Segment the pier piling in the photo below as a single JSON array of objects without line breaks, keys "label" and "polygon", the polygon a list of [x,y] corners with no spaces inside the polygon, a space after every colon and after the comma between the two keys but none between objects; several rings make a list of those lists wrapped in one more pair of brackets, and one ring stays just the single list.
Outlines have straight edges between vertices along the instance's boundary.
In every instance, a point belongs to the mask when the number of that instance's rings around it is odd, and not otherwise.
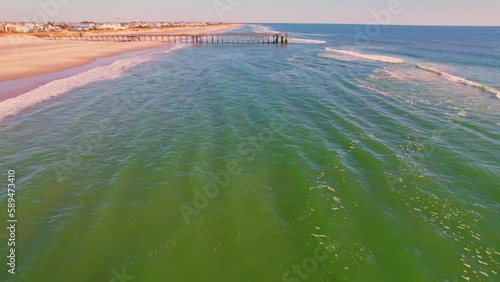
[{"label": "pier piling", "polygon": [[267,44],[275,44],[288,45],[288,34],[283,33],[273,34],[261,34],[257,33],[253,34],[196,34],[192,35],[186,34],[162,35],[149,35],[145,34],[123,35],[93,35],[85,36],[82,32],[77,36],[63,36],[41,35],[36,35],[37,37],[48,40],[52,40],[103,41],[125,42],[146,41],[166,42],[200,44],[206,43],[217,44],[261,44],[265,44],[267,39]]}]

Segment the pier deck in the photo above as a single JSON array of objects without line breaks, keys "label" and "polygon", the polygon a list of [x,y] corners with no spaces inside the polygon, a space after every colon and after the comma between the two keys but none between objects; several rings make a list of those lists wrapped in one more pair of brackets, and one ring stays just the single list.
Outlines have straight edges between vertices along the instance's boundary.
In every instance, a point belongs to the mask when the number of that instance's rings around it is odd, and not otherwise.
[{"label": "pier deck", "polygon": [[43,39],[50,40],[64,40],[87,41],[99,41],[122,42],[147,41],[167,42],[176,43],[207,44],[227,44],[231,43],[236,44],[288,44],[288,34],[282,33],[253,33],[247,34],[234,33],[230,34],[187,34],[165,35],[131,34],[123,35],[98,35],[86,36],[82,34],[79,36],[65,36],[41,35],[35,35]]}]

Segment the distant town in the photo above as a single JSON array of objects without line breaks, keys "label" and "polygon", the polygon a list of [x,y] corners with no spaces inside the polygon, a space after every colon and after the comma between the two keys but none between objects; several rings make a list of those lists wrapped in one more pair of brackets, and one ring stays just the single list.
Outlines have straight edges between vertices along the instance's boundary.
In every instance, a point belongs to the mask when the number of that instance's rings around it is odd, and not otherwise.
[{"label": "distant town", "polygon": [[85,21],[81,22],[49,22],[45,23],[31,22],[6,22],[0,23],[0,32],[5,33],[32,33],[39,32],[70,31],[81,31],[104,30],[121,30],[145,28],[159,28],[182,27],[189,27],[213,25],[219,25],[224,23],[218,22],[141,22],[96,22]]}]

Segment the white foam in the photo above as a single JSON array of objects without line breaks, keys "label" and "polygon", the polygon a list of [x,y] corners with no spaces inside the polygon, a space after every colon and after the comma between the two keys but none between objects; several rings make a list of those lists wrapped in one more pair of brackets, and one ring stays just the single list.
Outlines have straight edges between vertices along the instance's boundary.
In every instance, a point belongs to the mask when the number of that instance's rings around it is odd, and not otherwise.
[{"label": "white foam", "polygon": [[358,85],[371,91],[375,92],[384,96],[390,96],[389,92],[383,91],[376,88],[376,86],[367,84],[367,83],[361,80],[356,80],[358,83]]},{"label": "white foam", "polygon": [[326,41],[320,40],[303,39],[299,38],[289,38],[288,43],[297,44],[326,44]]},{"label": "white foam", "polygon": [[374,74],[371,74],[370,77],[375,80],[379,79],[380,78],[390,78],[400,80],[404,80],[408,79],[408,76],[407,75],[403,73],[399,73],[385,69],[376,69],[374,72]]},{"label": "white foam", "polygon": [[414,66],[422,70],[428,71],[438,75],[445,78],[450,81],[467,85],[472,87],[477,88],[495,95],[496,98],[500,99],[500,92],[492,88],[476,82],[468,80],[464,78],[452,75],[442,71],[435,69],[431,67],[419,64],[415,64]]},{"label": "white foam", "polygon": [[175,44],[174,46],[164,52],[165,53],[171,53],[169,52],[173,51],[184,48],[187,46],[184,44]]},{"label": "white foam", "polygon": [[[55,97],[66,93],[77,88],[87,85],[94,82],[110,80],[117,78],[124,75],[125,71],[135,66],[151,60],[153,53],[142,56],[114,61],[111,65],[98,67],[89,70],[67,78],[52,81],[33,90],[26,93],[4,101],[0,102],[0,122],[8,117],[16,115],[24,110]],[[175,46],[164,53],[167,53],[183,47]]]},{"label": "white foam", "polygon": [[294,34],[302,36],[304,35],[310,37],[316,37],[333,36],[337,36],[342,34],[330,34],[332,33],[322,34],[308,33],[294,32]]},{"label": "white foam", "polygon": [[381,62],[387,63],[400,64],[404,63],[404,60],[398,58],[386,56],[378,55],[365,54],[349,50],[342,50],[329,48],[325,48],[326,51],[338,53],[355,57],[363,59]]},{"label": "white foam", "polygon": [[[435,69],[431,67],[419,64],[415,64],[414,66],[422,70],[428,71],[438,75],[450,81],[463,84],[469,86],[479,89],[492,94],[497,98],[500,99],[500,92],[494,88],[486,86],[477,82],[472,81],[461,77],[452,75],[442,71]],[[396,64],[402,64],[406,62],[401,59],[393,57],[384,56],[367,54],[357,52],[349,50],[341,50],[329,48],[325,48],[326,51],[344,55],[352,56],[353,57],[382,62]],[[344,56],[335,55],[327,54],[322,54],[319,56],[326,57],[341,60],[350,61]],[[399,77],[390,75],[398,79],[403,77]]]},{"label": "white foam", "polygon": [[250,25],[254,33],[279,33],[279,32],[272,29],[271,27],[259,25]]},{"label": "white foam", "polygon": [[333,59],[341,61],[357,61],[358,59],[354,57],[346,55],[340,54],[341,53],[337,54],[321,53],[317,56],[321,57]]},{"label": "white foam", "polygon": [[[326,42],[327,41],[319,40],[306,39],[298,38],[289,38],[287,43],[298,44],[325,44]],[[281,33],[278,31],[274,30],[270,27],[261,25],[250,25],[251,28],[254,33]]]}]

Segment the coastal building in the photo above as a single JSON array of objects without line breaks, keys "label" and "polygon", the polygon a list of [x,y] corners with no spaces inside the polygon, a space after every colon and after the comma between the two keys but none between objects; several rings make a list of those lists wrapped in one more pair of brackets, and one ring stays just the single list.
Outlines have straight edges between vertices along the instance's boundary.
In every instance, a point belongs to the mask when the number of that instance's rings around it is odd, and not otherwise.
[{"label": "coastal building", "polygon": [[83,31],[87,31],[91,28],[87,25],[75,25],[71,26],[72,31],[73,30]]},{"label": "coastal building", "polygon": [[112,30],[117,30],[124,29],[121,24],[111,24],[107,23],[105,24],[99,24],[95,26],[96,29],[105,30],[103,29]]},{"label": "coastal building", "polygon": [[29,32],[29,27],[27,27],[20,25],[5,25],[4,29],[5,27],[6,32],[13,32],[24,33]]},{"label": "coastal building", "polygon": [[43,29],[43,24],[42,26],[37,23],[35,24],[31,23],[27,23],[22,26],[28,31],[24,31],[27,32],[33,32],[42,31]]},{"label": "coastal building", "polygon": [[60,27],[51,25],[52,24],[43,24],[42,28],[41,26],[41,31],[60,31],[61,29]]},{"label": "coastal building", "polygon": [[25,33],[29,32],[52,31],[67,30],[67,29],[79,31],[85,31],[98,29],[105,30],[125,30],[131,28],[150,28],[173,27],[185,27],[202,26],[218,24],[219,23],[201,22],[130,22],[126,23],[118,22],[104,22],[98,23],[83,21],[85,22],[58,22],[60,23],[52,22],[43,23],[37,22],[6,22],[0,23],[0,32],[8,32]]}]

